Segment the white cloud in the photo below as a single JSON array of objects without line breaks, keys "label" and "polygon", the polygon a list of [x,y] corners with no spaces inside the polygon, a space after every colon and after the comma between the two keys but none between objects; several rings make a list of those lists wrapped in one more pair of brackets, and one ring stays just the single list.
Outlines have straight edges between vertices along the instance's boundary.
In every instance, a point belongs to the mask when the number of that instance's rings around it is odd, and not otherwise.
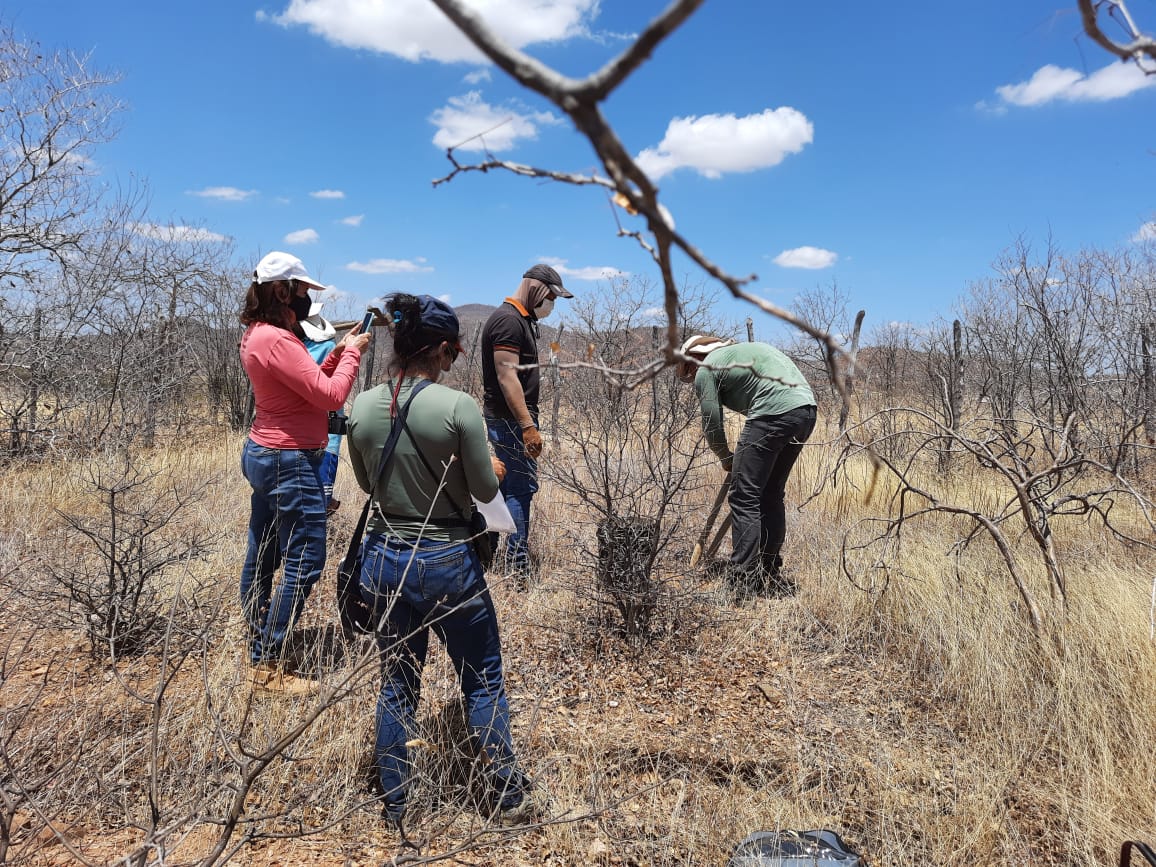
[{"label": "white cloud", "polygon": [[209,187],[196,191],[185,191],[188,195],[234,202],[244,201],[257,194],[257,190],[243,190],[235,187],[219,186],[217,187]]},{"label": "white cloud", "polygon": [[309,196],[320,199],[345,199],[345,192],[338,190],[322,189],[310,193]]},{"label": "white cloud", "polygon": [[1156,240],[1156,221],[1150,221],[1141,225],[1137,232],[1132,236],[1132,241],[1138,243]]},{"label": "white cloud", "polygon": [[589,266],[578,268],[573,268],[566,265],[567,260],[557,258],[543,257],[537,260],[554,268],[564,280],[568,277],[578,280],[589,281],[606,280],[622,278],[629,278],[630,273],[611,266]]},{"label": "white cloud", "polygon": [[422,273],[434,271],[433,267],[425,265],[426,260],[420,257],[414,260],[401,260],[381,258],[370,260],[366,262],[350,262],[344,267],[349,270],[370,274]]},{"label": "white cloud", "polygon": [[1117,62],[1100,69],[1087,76],[1076,70],[1047,65],[1037,70],[1027,82],[996,87],[996,92],[1004,103],[1017,106],[1039,106],[1053,101],[1078,102],[1099,102],[1125,97],[1136,91],[1156,85],[1156,77],[1148,76],[1134,64]]},{"label": "white cloud", "polygon": [[605,280],[630,277],[629,273],[612,267],[605,266],[601,267],[595,266],[589,266],[581,268],[567,268],[563,266],[555,266],[562,278],[572,278],[585,281]]},{"label": "white cloud", "polygon": [[669,124],[662,142],[655,147],[644,149],[637,158],[639,165],[651,178],[656,180],[680,168],[690,168],[709,178],[718,178],[725,172],[747,172],[776,165],[788,155],[800,151],[813,140],[813,125],[802,113],[791,107],[781,107],[742,117],[714,114],[697,117],[674,118]]},{"label": "white cloud", "polygon": [[446,293],[441,295],[437,296],[438,300],[443,302],[452,306],[452,294]]},{"label": "white cloud", "polygon": [[832,266],[838,258],[837,254],[828,250],[811,246],[802,246],[797,248],[782,251],[773,260],[775,264],[787,268],[820,269]]},{"label": "white cloud", "polygon": [[216,243],[228,241],[229,237],[203,228],[180,225],[163,225],[148,223],[131,223],[129,227],[135,234],[155,240],[182,242],[211,242]]},{"label": "white cloud", "polygon": [[[410,61],[431,60],[443,62],[489,62],[437,7],[425,0],[291,0],[283,13],[275,15],[257,13],[258,20],[271,20],[283,26],[299,25],[339,46],[391,54]],[[469,5],[503,41],[517,48],[587,35],[589,22],[598,14],[598,0],[470,0]]]},{"label": "white cloud", "polygon": [[312,227],[288,233],[283,239],[284,243],[292,245],[299,245],[315,243],[319,240],[319,235]]},{"label": "white cloud", "polygon": [[465,151],[489,150],[495,152],[509,149],[520,139],[536,139],[539,125],[558,125],[562,121],[550,112],[521,113],[513,107],[499,108],[484,102],[479,91],[472,91],[462,96],[449,98],[449,105],[438,109],[430,116],[430,122],[439,128],[433,139],[433,144],[441,148],[457,147]]},{"label": "white cloud", "polygon": [[472,71],[466,74],[463,79],[466,84],[474,85],[490,82],[493,79],[489,68],[483,67]]},{"label": "white cloud", "polygon": [[364,219],[364,214],[354,215],[343,218],[338,222],[344,225],[354,227],[359,227]]}]

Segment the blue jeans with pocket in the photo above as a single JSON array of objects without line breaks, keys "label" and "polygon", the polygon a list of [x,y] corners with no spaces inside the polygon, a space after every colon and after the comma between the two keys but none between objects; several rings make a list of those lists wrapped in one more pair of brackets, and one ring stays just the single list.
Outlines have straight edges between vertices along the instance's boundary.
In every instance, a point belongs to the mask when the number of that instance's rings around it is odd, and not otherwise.
[{"label": "blue jeans with pocket", "polygon": [[[272,449],[247,439],[243,447],[241,462],[242,472],[252,488],[247,550],[240,583],[240,597],[249,632],[249,656],[252,663],[277,662],[282,656],[285,642],[326,562],[326,500],[319,474],[324,450]],[[274,592],[273,579],[277,569],[284,564],[282,579]]]},{"label": "blue jeans with pocket", "polygon": [[381,625],[377,638],[382,660],[383,678],[376,709],[375,765],[378,769],[387,815],[397,817],[403,812],[411,772],[406,742],[416,736],[415,719],[431,628],[447,650],[460,681],[470,730],[484,756],[487,780],[497,806],[504,810],[521,804],[527,783],[517,768],[512,745],[496,612],[480,565],[470,544],[425,540],[415,543],[377,533],[366,536],[359,590]]},{"label": "blue jeans with pocket", "polygon": [[[525,455],[521,428],[515,420],[486,416],[487,434],[496,455],[506,466],[506,475],[499,487],[517,530],[507,537],[504,557],[507,569],[517,572],[529,572],[531,568],[528,541],[531,500],[538,490],[537,461]],[[495,544],[495,554],[499,553]]]}]

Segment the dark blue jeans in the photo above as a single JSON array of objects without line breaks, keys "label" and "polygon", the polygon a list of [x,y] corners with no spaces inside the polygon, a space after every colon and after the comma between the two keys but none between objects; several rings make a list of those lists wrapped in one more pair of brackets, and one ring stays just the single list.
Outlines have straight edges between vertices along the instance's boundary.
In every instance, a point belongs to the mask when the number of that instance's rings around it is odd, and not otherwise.
[{"label": "dark blue jeans", "polygon": [[470,544],[422,541],[416,544],[373,533],[364,542],[360,592],[384,626],[377,639],[382,658],[383,678],[376,710],[375,764],[378,768],[387,814],[396,817],[403,812],[410,773],[406,741],[415,737],[415,718],[430,629],[436,633],[449,654],[460,681],[471,731],[485,757],[487,778],[497,806],[504,810],[521,804],[526,784],[516,765],[511,740],[497,617],[481,568]]},{"label": "dark blue jeans", "polygon": [[327,504],[332,499],[339,462],[339,455],[333,452],[325,451],[322,458],[319,475],[320,475]]},{"label": "dark blue jeans", "polygon": [[521,428],[515,420],[487,416],[485,420],[489,439],[497,457],[506,465],[506,476],[499,486],[515,524],[516,532],[507,536],[504,554],[506,568],[513,571],[528,572],[531,568],[528,541],[531,501],[534,494],[538,491],[537,462],[525,455]]},{"label": "dark blue jeans", "polygon": [[754,574],[760,571],[771,571],[785,538],[785,487],[792,469],[816,423],[816,407],[807,405],[776,416],[750,418],[744,426],[735,449],[729,498],[732,517],[732,567],[741,573]]},{"label": "dark blue jeans", "polygon": [[[319,473],[324,450],[270,449],[246,439],[241,460],[242,471],[252,488],[247,550],[240,583],[240,597],[249,632],[249,655],[252,663],[273,662],[281,658],[285,642],[326,562],[326,501]],[[283,562],[284,570],[281,582],[273,592],[273,576]]]}]

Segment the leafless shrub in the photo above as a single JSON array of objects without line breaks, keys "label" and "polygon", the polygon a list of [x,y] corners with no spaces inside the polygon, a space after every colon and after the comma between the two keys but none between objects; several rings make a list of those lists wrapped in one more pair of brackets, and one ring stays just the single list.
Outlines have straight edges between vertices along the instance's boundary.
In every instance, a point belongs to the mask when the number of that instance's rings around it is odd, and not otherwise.
[{"label": "leafless shrub", "polygon": [[[889,488],[887,512],[852,528],[845,536],[843,570],[853,581],[863,569],[884,568],[913,521],[934,516],[954,516],[963,521],[955,547],[963,549],[982,536],[994,543],[1023,604],[1026,619],[1038,636],[1052,635],[1062,642],[1068,596],[1063,557],[1056,543],[1055,524],[1064,520],[1097,520],[1106,532],[1124,544],[1152,549],[1154,502],[1140,488],[1081,447],[1072,434],[1072,418],[1058,431],[1044,419],[1019,417],[1014,424],[999,418],[974,418],[961,431],[953,431],[925,411],[906,409],[882,409],[848,431],[849,445],[844,449],[836,471],[871,444],[886,473],[882,484]],[[991,488],[992,496],[975,497],[974,487],[960,484],[960,474],[938,472],[938,455],[951,446],[972,458],[968,473]],[[1050,606],[1045,610],[1025,567],[1019,538],[1027,538],[1036,565],[1044,575]],[[878,447],[879,438],[903,442]]]},{"label": "leafless shrub", "polygon": [[[574,300],[566,328],[572,345],[584,346],[595,365],[566,370],[559,386],[560,420],[554,451],[542,467],[544,475],[579,504],[574,510],[572,558],[592,579],[587,592],[600,603],[618,611],[624,632],[633,639],[645,638],[664,605],[670,606],[679,590],[672,576],[683,572],[678,563],[689,552],[688,532],[702,487],[706,451],[700,435],[699,408],[693,389],[679,382],[669,368],[632,389],[605,379],[602,369],[628,367],[654,350],[657,337],[652,331],[653,287],[642,280],[620,282]],[[730,330],[701,316],[708,307],[699,291],[683,291],[694,320],[683,320],[680,332]]]},{"label": "leafless shrub", "polygon": [[204,487],[186,491],[163,483],[156,473],[136,468],[127,457],[113,457],[108,465],[87,468],[88,493],[99,510],[90,515],[56,510],[62,523],[55,536],[58,554],[44,565],[50,588],[45,591],[49,619],[57,617],[86,636],[92,654],[113,660],[148,649],[166,629],[166,601],[172,591],[163,585],[175,572],[187,573],[190,564],[205,555],[208,540],[201,530],[183,531],[185,508],[203,495]]},{"label": "leafless shrub", "polygon": [[626,634],[630,636],[646,636],[660,598],[660,585],[651,572],[656,553],[658,523],[635,517],[610,516],[600,523],[597,529],[597,561],[596,572],[597,584],[618,609]]}]

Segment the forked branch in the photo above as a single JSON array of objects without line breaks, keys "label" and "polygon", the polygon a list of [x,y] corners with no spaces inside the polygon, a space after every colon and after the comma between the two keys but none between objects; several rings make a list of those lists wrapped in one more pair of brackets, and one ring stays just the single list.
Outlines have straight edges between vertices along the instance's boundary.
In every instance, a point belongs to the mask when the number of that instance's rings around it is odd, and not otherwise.
[{"label": "forked branch", "polygon": [[674,0],[624,52],[586,79],[578,80],[564,76],[532,57],[504,43],[475,12],[466,7],[462,0],[431,0],[484,55],[523,86],[545,97],[571,118],[577,129],[590,141],[609,178],[574,176],[492,159],[475,166],[463,166],[454,158],[452,147],[447,154],[455,170],[434,184],[443,183],[463,171],[486,171],[499,168],[521,175],[550,178],[570,183],[603,185],[622,195],[632,210],[645,218],[655,243],[651,246],[634,233],[620,231],[621,235],[635,237],[654,259],[662,275],[664,291],[663,304],[667,322],[663,358],[667,365],[679,360],[678,293],[671,261],[671,247],[680,249],[713,278],[722,283],[733,296],[807,333],[823,346],[834,384],[844,400],[848,400],[845,373],[845,353],[833,336],[790,312],[744,289],[756,276],[738,277],[727,273],[674,228],[667,211],[658,205],[658,191],[622,143],[598,106],[650,56],[654,49],[701,5],[704,0]]},{"label": "forked branch", "polygon": [[[1123,60],[1134,60],[1148,75],[1156,74],[1156,67],[1145,66],[1142,61],[1156,61],[1156,40],[1140,31],[1130,13],[1124,0],[1078,0],[1084,29],[1090,38],[1107,51]],[[1101,25],[1102,18],[1109,18],[1126,33],[1127,41],[1117,41],[1106,34]]]}]

